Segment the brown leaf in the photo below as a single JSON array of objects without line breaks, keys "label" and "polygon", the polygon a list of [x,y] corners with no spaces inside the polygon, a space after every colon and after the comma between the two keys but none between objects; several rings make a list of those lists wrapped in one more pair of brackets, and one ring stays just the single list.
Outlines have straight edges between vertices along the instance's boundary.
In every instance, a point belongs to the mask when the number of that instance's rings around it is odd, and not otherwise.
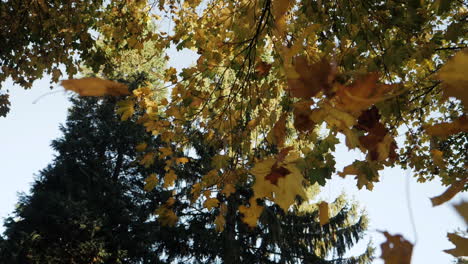
[{"label": "brown leaf", "polygon": [[388,240],[386,242],[381,244],[381,249],[382,253],[381,257],[384,261],[385,264],[410,264],[412,255],[413,246],[410,242],[406,240],[400,235],[391,235],[387,232],[382,232]]},{"label": "brown leaf", "polygon": [[277,158],[277,162],[283,162],[286,157],[290,151],[294,149],[294,147],[290,146],[282,149],[281,150],[278,154]]},{"label": "brown leaf", "polygon": [[324,201],[323,201],[318,205],[319,209],[319,216],[320,226],[322,226],[329,223],[329,210],[328,203]]},{"label": "brown leaf", "polygon": [[452,256],[457,257],[468,256],[468,239],[460,236],[454,233],[448,233],[447,236],[452,243],[455,244],[456,248],[448,250],[444,250],[444,252],[445,252],[452,255]]},{"label": "brown leaf", "polygon": [[465,177],[461,180],[453,182],[451,185],[445,192],[438,196],[431,198],[431,201],[433,206],[437,206],[442,204],[448,201],[454,197],[457,194],[464,189],[464,187],[468,180],[468,179],[465,174],[464,176]]},{"label": "brown leaf", "polygon": [[323,91],[329,98],[332,94],[332,85],[335,75],[335,71],[331,64],[325,59],[309,65],[307,58],[304,56],[298,56],[294,62],[294,67],[300,78],[288,78],[288,84],[290,93],[294,97],[305,99],[309,99],[321,91]]},{"label": "brown leaf", "polygon": [[265,179],[270,181],[272,184],[277,185],[278,179],[281,177],[287,177],[285,176],[291,173],[289,170],[282,166],[278,167],[276,163],[275,163],[271,169],[271,171],[267,176],[266,174]]},{"label": "brown leaf", "polygon": [[312,111],[310,107],[312,103],[311,101],[301,101],[294,104],[294,108],[293,112],[294,116],[294,127],[300,132],[304,132],[304,133],[309,131],[315,127],[315,123],[312,121],[310,117],[312,113]]},{"label": "brown leaf", "polygon": [[275,140],[276,144],[280,147],[282,147],[284,145],[286,136],[286,116],[287,115],[283,114],[276,123],[273,128],[273,133]]},{"label": "brown leaf", "polygon": [[468,49],[459,52],[448,61],[439,71],[437,75],[439,79],[443,81],[442,85],[443,89],[443,94],[445,98],[454,97],[460,99],[467,110],[468,108],[468,77],[466,73],[466,69],[468,68]]},{"label": "brown leaf", "polygon": [[385,99],[387,93],[396,86],[391,85],[381,84],[377,83],[380,76],[376,73],[370,73],[358,79],[350,85],[346,86],[340,85],[337,91],[335,98],[336,107],[347,112],[356,114],[357,116],[363,110],[367,109],[372,105],[376,103]]},{"label": "brown leaf", "polygon": [[75,92],[82,96],[100,96],[109,95],[114,96],[127,95],[131,94],[129,93],[127,85],[120,83],[108,80],[101,79],[96,77],[90,77],[86,78],[78,79],[64,80],[60,83],[66,90],[70,90]]},{"label": "brown leaf", "polygon": [[428,134],[432,136],[436,136],[444,138],[450,135],[455,134],[462,132],[468,132],[468,117],[465,115],[456,119],[452,122],[447,122],[434,125],[430,126],[426,126],[424,127],[427,133]]},{"label": "brown leaf", "polygon": [[261,61],[260,64],[259,62],[255,68],[255,70],[258,76],[261,77],[268,75],[269,72],[272,66],[272,64],[269,64],[265,62]]},{"label": "brown leaf", "polygon": [[457,205],[454,205],[454,206],[457,211],[464,219],[467,224],[468,222],[468,202],[463,202]]}]

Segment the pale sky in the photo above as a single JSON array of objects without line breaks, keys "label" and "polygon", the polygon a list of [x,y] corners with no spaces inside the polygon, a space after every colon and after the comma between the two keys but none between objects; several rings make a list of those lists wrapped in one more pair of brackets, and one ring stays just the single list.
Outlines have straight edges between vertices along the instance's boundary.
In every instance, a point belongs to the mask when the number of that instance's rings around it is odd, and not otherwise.
[{"label": "pale sky", "polygon": [[[393,234],[399,233],[413,243],[417,234],[417,243],[413,251],[412,264],[449,263],[454,259],[441,250],[455,247],[446,238],[446,233],[466,228],[464,223],[452,208],[452,204],[468,199],[467,193],[460,194],[449,203],[433,208],[428,198],[441,194],[446,188],[441,186],[438,180],[427,183],[417,183],[413,177],[408,177],[407,172],[397,168],[388,168],[381,173],[381,181],[375,184],[373,191],[357,190],[355,181],[352,177],[344,179],[336,175],[323,189],[319,197],[331,203],[337,195],[344,191],[349,197],[353,197],[366,211],[370,220],[370,227],[367,234],[377,249],[376,256],[380,256],[380,245],[385,239],[377,230],[385,230]],[[54,93],[41,98],[35,105],[32,101],[49,92],[49,77],[36,82],[30,91],[13,85],[9,80],[1,86],[10,90],[11,111],[6,118],[0,118],[0,217],[1,221],[13,211],[17,200],[17,192],[28,192],[35,175],[49,163],[51,162],[54,154],[50,147],[51,141],[60,136],[59,125],[64,123],[70,104],[65,93]],[[337,150],[337,169],[350,164],[356,159],[363,159],[363,155],[353,152],[349,152],[344,145]],[[170,49],[171,60],[169,64],[178,69],[191,64],[196,59],[190,51],[177,54]],[[355,247],[350,253],[357,254],[367,245],[367,240]],[[416,231],[412,228],[408,206],[410,201],[416,227]],[[407,182],[411,200],[407,200]],[[374,263],[383,264],[382,260],[377,258]],[[64,89],[56,85],[53,91]],[[4,230],[2,225],[0,232]]]}]

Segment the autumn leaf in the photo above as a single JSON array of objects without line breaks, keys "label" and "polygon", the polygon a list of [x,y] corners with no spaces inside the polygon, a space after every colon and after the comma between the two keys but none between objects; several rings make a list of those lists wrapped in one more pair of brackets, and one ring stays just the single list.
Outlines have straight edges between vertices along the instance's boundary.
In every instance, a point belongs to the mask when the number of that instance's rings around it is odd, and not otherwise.
[{"label": "autumn leaf", "polygon": [[431,155],[435,165],[436,165],[440,168],[445,168],[446,166],[446,165],[443,159],[443,152],[437,149],[433,149],[432,151],[431,149]]},{"label": "autumn leaf", "polygon": [[454,206],[459,215],[462,216],[466,223],[468,223],[468,202],[462,202],[459,204]]},{"label": "autumn leaf", "polygon": [[256,197],[252,197],[249,201],[250,205],[249,207],[242,205],[239,206],[239,211],[242,215],[243,213],[242,221],[252,228],[256,227],[258,219],[262,213],[264,208],[263,206],[259,206],[256,201]]},{"label": "autumn leaf", "polygon": [[298,75],[297,78],[288,77],[288,84],[290,93],[294,97],[305,99],[310,99],[322,91],[328,96],[332,96],[332,84],[335,74],[334,69],[326,59],[323,59],[315,63],[310,64],[305,56],[295,57],[294,68]]},{"label": "autumn leaf", "polygon": [[116,96],[125,95],[129,95],[128,87],[124,84],[113,81],[101,79],[96,77],[87,77],[89,78],[76,79],[64,80],[60,83],[66,90],[70,90],[75,92],[82,96],[102,96],[107,95]]},{"label": "autumn leaf", "polygon": [[134,113],[135,112],[133,100],[124,100],[117,102],[118,109],[117,107],[116,113],[121,115],[121,120],[124,121],[128,120]]},{"label": "autumn leaf", "polygon": [[154,162],[155,157],[155,153],[151,152],[147,153],[146,153],[140,161],[139,163],[144,166],[147,167],[151,166]]},{"label": "autumn leaf", "polygon": [[225,229],[224,228],[226,221],[224,215],[220,214],[217,216],[216,217],[214,222],[215,226],[215,230],[219,232],[221,232]]},{"label": "autumn leaf", "polygon": [[174,186],[175,182],[176,178],[177,180],[177,176],[174,171],[175,170],[170,170],[165,174],[164,179],[164,188],[166,188]]},{"label": "autumn leaf", "polygon": [[275,142],[279,147],[283,147],[285,142],[286,136],[286,116],[287,115],[283,114],[276,123],[273,128],[273,134],[275,141]]},{"label": "autumn leaf", "polygon": [[220,203],[218,199],[216,198],[210,198],[206,199],[203,205],[206,209],[210,210],[215,207],[218,207]]},{"label": "autumn leaf", "polygon": [[465,185],[468,181],[468,176],[467,178],[465,174],[463,178],[464,179],[457,181],[453,182],[450,186],[445,192],[438,196],[431,198],[431,201],[433,206],[437,206],[442,204],[448,201],[465,188]]},{"label": "autumn leaf", "polygon": [[189,162],[189,159],[185,157],[179,157],[181,158],[177,158],[176,161],[177,164],[184,164]]},{"label": "autumn leaf", "polygon": [[372,167],[372,165],[367,162],[363,161],[355,161],[354,163],[345,167],[342,172],[339,172],[338,175],[344,178],[347,175],[356,175],[357,183],[358,188],[360,189],[364,186],[369,190],[373,190],[373,182],[379,182],[379,177],[378,173],[376,169]]},{"label": "autumn leaf", "polygon": [[178,220],[178,218],[177,216],[172,209],[168,208],[169,206],[166,204],[156,209],[155,214],[158,215],[158,220],[161,224],[163,226],[175,226]]},{"label": "autumn leaf", "polygon": [[457,257],[468,256],[468,238],[465,238],[458,235],[454,233],[448,233],[447,238],[456,246],[454,249],[444,250],[444,252],[445,252],[452,255],[452,256]]},{"label": "autumn leaf", "polygon": [[260,63],[259,62],[255,68],[255,70],[256,72],[259,77],[263,77],[267,75],[268,75],[269,72],[272,66],[272,65],[262,61]]},{"label": "autumn leaf", "polygon": [[236,190],[233,184],[226,184],[223,189],[222,192],[226,197],[228,197],[233,193],[236,191]]},{"label": "autumn leaf", "polygon": [[145,180],[144,190],[148,192],[154,189],[158,183],[159,181],[156,175],[156,174],[153,173],[149,175]]},{"label": "autumn leaf", "polygon": [[468,106],[468,76],[465,69],[468,69],[468,49],[463,50],[465,51],[461,51],[456,54],[438,71],[437,75],[439,79],[443,81],[443,94],[446,98],[450,97],[454,97],[461,100],[466,109]]},{"label": "autumn leaf", "polygon": [[323,201],[318,205],[319,211],[319,218],[320,226],[324,226],[324,225],[329,223],[329,207],[327,202]]},{"label": "autumn leaf", "polygon": [[311,130],[315,127],[315,123],[313,119],[312,118],[313,110],[311,110],[311,107],[312,101],[301,101],[294,104],[294,108],[293,112],[294,118],[294,127],[300,132],[307,132]]},{"label": "autumn leaf", "polygon": [[272,184],[277,185],[278,179],[284,177],[282,178],[286,177],[286,175],[290,173],[290,171],[283,167],[278,167],[277,164],[274,164],[269,174],[265,176],[265,179],[271,182]]},{"label": "autumn leaf", "polygon": [[147,146],[147,143],[145,142],[141,142],[143,143],[139,143],[135,148],[137,152],[144,152],[142,151],[146,150]]},{"label": "autumn leaf", "polygon": [[381,232],[386,236],[387,241],[381,244],[381,253],[382,251],[381,257],[384,261],[385,264],[410,264],[412,255],[413,246],[410,242],[406,240],[400,235],[391,235],[387,232]]},{"label": "autumn leaf", "polygon": [[344,111],[358,115],[363,110],[378,102],[386,99],[390,96],[389,92],[396,86],[384,84],[378,84],[379,76],[377,73],[370,73],[353,82],[352,84],[347,86],[339,85],[339,87],[334,98],[336,107]]},{"label": "autumn leaf", "polygon": [[445,122],[430,126],[426,126],[424,127],[428,135],[433,136],[444,138],[450,135],[455,134],[462,132],[468,132],[468,117],[465,115],[456,119],[452,122]]}]

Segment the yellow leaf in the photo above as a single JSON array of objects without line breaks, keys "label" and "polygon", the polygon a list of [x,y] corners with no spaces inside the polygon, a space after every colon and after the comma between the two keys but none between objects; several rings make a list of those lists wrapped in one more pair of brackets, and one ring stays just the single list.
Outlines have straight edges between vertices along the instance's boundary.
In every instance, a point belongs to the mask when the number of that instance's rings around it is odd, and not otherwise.
[{"label": "yellow leaf", "polygon": [[70,90],[75,92],[82,96],[99,96],[110,95],[114,96],[125,95],[129,95],[128,87],[124,84],[108,80],[106,80],[94,77],[87,77],[89,78],[76,79],[64,80],[60,83],[66,90]]},{"label": "yellow leaf", "polygon": [[166,205],[159,207],[155,212],[156,215],[158,215],[158,221],[164,226],[175,226],[176,222],[177,224],[178,218],[176,214],[175,214],[173,210],[169,209]]},{"label": "yellow leaf", "polygon": [[177,158],[176,161],[177,164],[184,164],[190,161],[187,159],[189,158],[183,157],[179,158]]},{"label": "yellow leaf", "polygon": [[224,215],[220,214],[217,216],[216,217],[214,223],[215,223],[215,227],[216,231],[221,232],[224,230],[225,223],[225,219]]},{"label": "yellow leaf", "polygon": [[461,101],[466,108],[468,108],[468,77],[467,73],[468,65],[468,48],[463,51],[459,52],[446,63],[439,71],[437,75],[439,79],[443,81],[443,93],[445,97],[455,97],[461,100]]},{"label": "yellow leaf", "polygon": [[444,250],[444,252],[445,252],[452,255],[452,256],[457,257],[468,256],[468,239],[460,236],[454,233],[448,233],[448,235],[447,235],[449,239],[456,247],[453,249],[448,250]]},{"label": "yellow leaf", "polygon": [[155,157],[155,153],[149,152],[150,153],[146,153],[140,161],[140,165],[145,165],[143,166],[147,167],[151,166],[154,162]]},{"label": "yellow leaf", "polygon": [[174,185],[175,181],[177,178],[177,176],[173,170],[169,170],[169,172],[165,174],[164,179],[164,188],[172,187]]},{"label": "yellow leaf", "polygon": [[135,147],[136,151],[140,152],[144,151],[147,147],[147,143],[144,142],[139,144]]},{"label": "yellow leaf", "polygon": [[163,158],[167,157],[168,156],[172,155],[173,152],[172,152],[171,148],[166,147],[162,147],[160,148],[159,149],[160,153],[161,151],[160,157]]},{"label": "yellow leaf", "polygon": [[381,249],[382,253],[381,258],[384,259],[384,264],[410,264],[412,255],[413,246],[410,242],[406,240],[400,235],[391,235],[387,232],[382,232],[388,240],[386,242],[381,244]]},{"label": "yellow leaf", "polygon": [[249,201],[251,207],[247,207],[243,205],[239,206],[239,212],[243,214],[242,221],[252,228],[256,227],[258,219],[262,213],[264,208],[263,206],[259,206],[256,201],[256,197],[252,197]]},{"label": "yellow leaf", "polygon": [[218,199],[214,198],[209,198],[206,200],[205,201],[203,205],[206,209],[210,210],[215,207],[218,207],[220,203]]},{"label": "yellow leaf", "polygon": [[131,117],[134,113],[135,112],[134,108],[134,104],[133,100],[124,100],[117,102],[118,109],[117,107],[116,113],[121,115],[121,120],[124,121]]},{"label": "yellow leaf", "polygon": [[329,210],[328,203],[324,201],[323,201],[318,205],[319,211],[319,217],[320,225],[322,226],[329,223]]},{"label": "yellow leaf", "polygon": [[228,197],[233,193],[236,191],[236,190],[233,184],[226,184],[223,189],[222,192],[226,197]]},{"label": "yellow leaf", "polygon": [[144,190],[148,192],[149,192],[155,188],[159,181],[156,175],[156,174],[152,173],[154,174],[150,174],[145,180]]},{"label": "yellow leaf", "polygon": [[467,184],[468,179],[465,174],[465,177],[461,180],[453,182],[451,185],[445,192],[438,196],[431,198],[431,201],[433,206],[437,206],[442,204],[448,201],[454,197],[457,194],[464,189],[466,182]]},{"label": "yellow leaf", "polygon": [[306,198],[305,190],[303,186],[304,178],[300,171],[293,162],[297,159],[297,153],[291,153],[286,157],[284,162],[277,162],[277,160],[273,158],[266,159],[258,163],[252,168],[251,172],[255,177],[255,182],[253,187],[254,193],[256,198],[268,198],[276,203],[286,212],[295,201],[297,195]]},{"label": "yellow leaf", "polygon": [[437,149],[433,149],[432,151],[431,149],[431,155],[434,162],[437,166],[441,168],[446,168],[445,163],[443,159],[443,152]]}]

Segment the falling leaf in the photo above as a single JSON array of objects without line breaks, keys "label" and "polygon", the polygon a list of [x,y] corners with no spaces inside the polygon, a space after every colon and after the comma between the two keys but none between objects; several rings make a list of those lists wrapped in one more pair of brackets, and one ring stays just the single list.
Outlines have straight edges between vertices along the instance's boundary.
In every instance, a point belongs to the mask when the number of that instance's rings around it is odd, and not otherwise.
[{"label": "falling leaf", "polygon": [[324,225],[329,223],[329,207],[327,202],[323,201],[318,205],[319,211],[319,216],[320,226],[324,226]]},{"label": "falling leaf", "polygon": [[336,107],[349,113],[359,114],[363,110],[367,109],[374,104],[390,97],[388,94],[394,87],[393,85],[381,84],[377,83],[379,78],[378,73],[370,73],[358,79],[349,86],[340,85],[336,93],[335,99]]},{"label": "falling leaf", "polygon": [[206,209],[210,210],[215,207],[218,207],[220,203],[218,199],[216,198],[209,198],[206,200],[205,201],[203,205]]},{"label": "falling leaf", "polygon": [[468,256],[468,238],[465,238],[458,235],[454,233],[448,233],[447,236],[450,241],[457,246],[453,249],[443,251],[445,252],[452,255],[452,256],[457,257]]},{"label": "falling leaf", "polygon": [[304,56],[300,56],[295,59],[294,68],[299,76],[298,78],[288,78],[288,84],[290,93],[294,97],[305,99],[309,99],[313,97],[321,91],[323,91],[327,96],[331,95],[332,82],[333,82],[335,73],[333,68],[329,62],[325,59],[309,65],[307,58]]},{"label": "falling leaf", "polygon": [[113,81],[101,79],[96,77],[87,77],[89,78],[76,79],[64,80],[60,83],[66,90],[70,90],[75,92],[82,96],[100,96],[109,95],[114,96],[127,95],[131,94],[129,93],[127,85]]},{"label": "falling leaf", "polygon": [[461,202],[460,204],[456,205],[454,205],[455,209],[456,209],[460,216],[462,216],[466,223],[468,223],[468,202]]},{"label": "falling leaf", "polygon": [[468,48],[463,51],[459,52],[446,63],[439,71],[437,75],[439,79],[443,81],[443,93],[444,97],[454,97],[460,99],[464,106],[468,109],[468,76],[465,69],[468,69]]},{"label": "falling leaf", "polygon": [[381,244],[381,249],[382,253],[381,258],[384,259],[384,264],[410,264],[412,255],[413,246],[410,242],[406,240],[400,235],[391,235],[387,232],[381,232],[386,236],[387,241]]},{"label": "falling leaf", "polygon": [[464,189],[465,185],[468,181],[468,177],[465,175],[462,180],[456,181],[451,184],[451,185],[445,192],[438,196],[431,198],[431,201],[433,206],[437,206],[442,204],[448,201],[454,197],[457,194]]},{"label": "falling leaf", "polygon": [[155,188],[159,181],[156,175],[156,174],[153,173],[149,175],[145,180],[144,190],[148,192],[149,192]]},{"label": "falling leaf", "polygon": [[364,185],[369,190],[373,190],[373,182],[379,182],[379,176],[377,172],[368,162],[362,161],[355,161],[354,163],[345,167],[342,172],[339,172],[338,175],[344,178],[347,175],[356,175],[357,183],[358,188],[361,189]]},{"label": "falling leaf", "polygon": [[468,132],[468,117],[465,115],[456,119],[452,122],[445,122],[430,126],[426,126],[424,127],[428,135],[433,136],[441,137],[444,138],[450,135],[455,134],[462,132]]}]

